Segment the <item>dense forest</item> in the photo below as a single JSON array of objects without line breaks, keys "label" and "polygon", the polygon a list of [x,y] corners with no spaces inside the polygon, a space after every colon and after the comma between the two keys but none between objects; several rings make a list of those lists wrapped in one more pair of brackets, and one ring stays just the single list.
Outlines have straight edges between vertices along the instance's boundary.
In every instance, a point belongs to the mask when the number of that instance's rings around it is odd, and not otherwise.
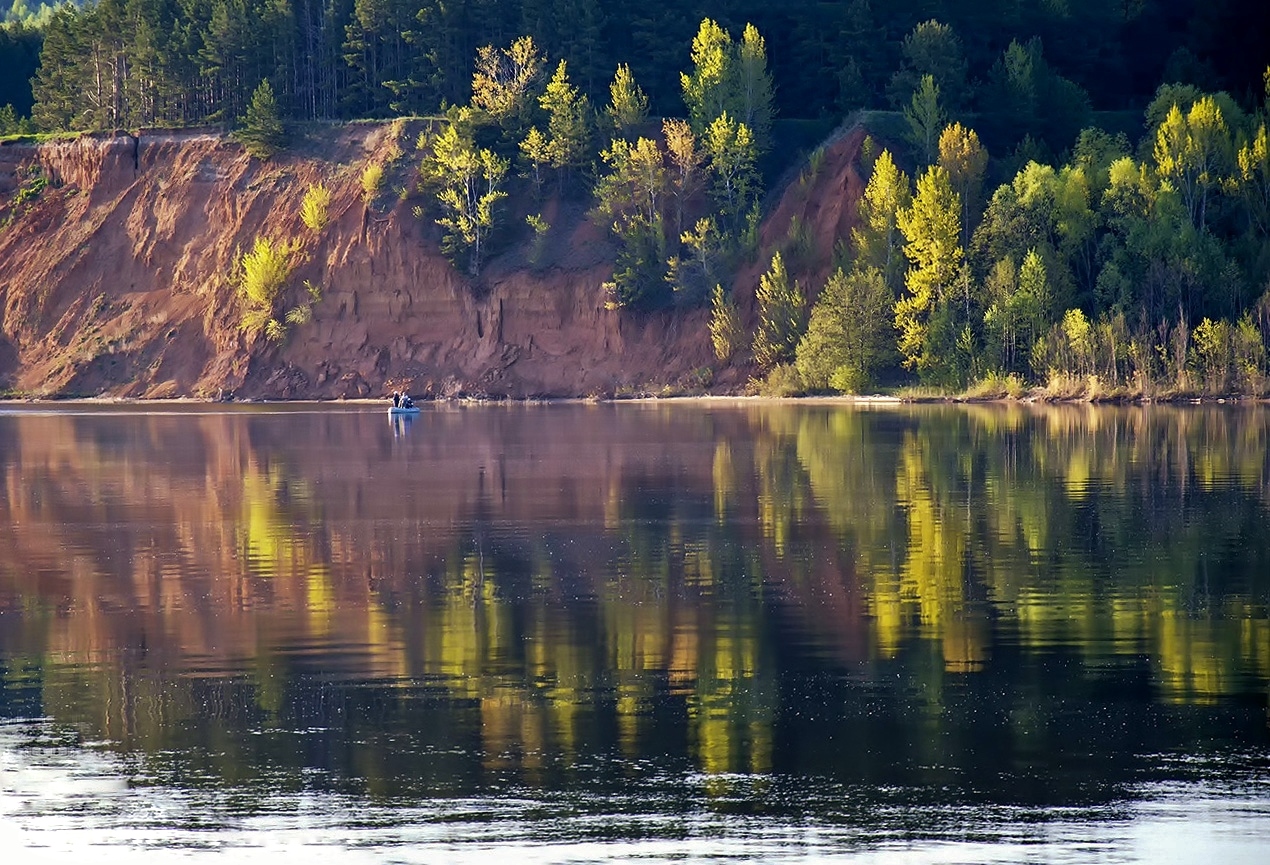
[{"label": "dense forest", "polygon": [[[420,182],[433,203],[415,209],[439,225],[454,263],[476,277],[492,243],[512,224],[550,231],[532,203],[551,193],[584,199],[618,245],[616,268],[605,288],[610,304],[636,310],[711,302],[713,341],[721,361],[752,360],[775,391],[855,390],[910,373],[940,388],[1068,379],[1136,390],[1265,391],[1270,327],[1270,169],[1265,125],[1270,99],[1270,8],[1226,0],[1121,0],[822,2],[615,3],[595,0],[102,0],[83,6],[14,5],[0,34],[0,133],[228,124],[263,158],[287,144],[287,127],[314,121],[412,116],[437,118],[417,144]],[[789,129],[811,119],[825,129],[849,115],[871,129],[858,158],[867,185],[857,230],[832,250],[811,250],[806,227],[795,224],[754,291],[757,323],[748,331],[733,298],[733,274],[755,255],[764,184],[794,156]],[[808,261],[833,254],[837,268],[825,286],[798,283]],[[824,154],[806,157],[803,180],[814,179]]]},{"label": "dense forest", "polygon": [[[778,4],[743,0],[616,2],[607,0],[100,0],[80,10],[27,0],[16,0],[4,20],[37,22],[47,46],[36,84],[40,127],[119,128],[141,125],[188,124],[239,116],[258,81],[268,77],[286,116],[302,120],[425,114],[468,99],[475,50],[529,34],[549,58],[567,60],[575,82],[593,101],[603,96],[616,65],[627,62],[649,97],[653,115],[678,114],[685,49],[705,16],[733,32],[752,22],[768,41],[779,114],[784,117],[838,116],[857,107],[898,107],[907,101],[917,68],[935,74],[951,107],[959,111],[993,111],[1003,52],[1013,40],[1025,46],[1034,38],[1054,72],[1083,89],[1095,110],[1142,109],[1161,82],[1181,82],[1246,98],[1259,86],[1270,16],[1264,5],[1231,0],[1032,0],[897,0],[893,2],[798,0]],[[0,91],[21,117],[27,113],[26,79],[37,72],[28,55],[10,56],[24,35],[13,22],[0,48]],[[928,44],[920,57],[909,56],[903,41],[918,23],[933,19],[948,25],[957,45]]]}]

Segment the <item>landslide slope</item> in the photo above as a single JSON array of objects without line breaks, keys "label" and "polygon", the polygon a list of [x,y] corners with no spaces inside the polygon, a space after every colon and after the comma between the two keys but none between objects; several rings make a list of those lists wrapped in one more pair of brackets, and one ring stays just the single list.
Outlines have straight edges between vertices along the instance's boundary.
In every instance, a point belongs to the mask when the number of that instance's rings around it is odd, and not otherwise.
[{"label": "landslide slope", "polygon": [[[512,237],[473,283],[441,256],[429,198],[413,191],[414,157],[401,154],[416,131],[399,123],[339,126],[266,163],[250,158],[238,144],[215,132],[143,132],[0,146],[0,261],[0,388],[12,393],[40,396],[315,398],[377,397],[399,386],[421,396],[582,397],[707,387],[723,392],[740,390],[751,370],[720,363],[711,354],[707,309],[638,314],[605,308],[601,283],[610,276],[614,251],[604,232],[586,220],[583,206],[549,202],[544,215],[552,225],[546,248],[532,267],[526,259],[524,237]],[[835,240],[847,234],[861,186],[854,162],[863,133],[853,129],[828,143],[817,173],[789,184],[762,227],[762,253],[737,276],[736,294],[753,324],[752,290],[772,251],[784,244],[794,215],[812,232],[814,254],[799,262],[805,285],[814,291],[824,279]],[[287,285],[278,310],[299,306],[308,298],[305,282],[322,290],[309,322],[292,325],[281,342],[243,335],[235,266],[260,235],[299,245],[298,264]],[[302,197],[317,182],[331,190],[330,225],[315,234],[300,219]],[[388,166],[384,191],[367,204],[360,177],[370,162]],[[38,175],[50,184],[21,204],[20,190]]]}]

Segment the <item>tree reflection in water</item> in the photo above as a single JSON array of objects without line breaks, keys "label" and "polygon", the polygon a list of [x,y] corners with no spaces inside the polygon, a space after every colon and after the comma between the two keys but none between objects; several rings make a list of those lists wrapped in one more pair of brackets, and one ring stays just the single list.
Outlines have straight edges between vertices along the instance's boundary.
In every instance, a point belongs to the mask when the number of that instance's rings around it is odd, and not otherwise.
[{"label": "tree reflection in water", "polygon": [[639,767],[704,773],[722,801],[742,775],[830,778],[842,783],[969,791],[998,800],[1065,803],[1120,794],[1153,754],[1266,745],[1266,683],[1270,673],[1267,411],[1261,408],[883,407],[757,405],[435,407],[402,431],[361,413],[97,411],[0,415],[0,645],[5,673],[0,714],[43,715],[144,758],[166,778],[188,784],[315,783],[384,796],[471,792],[511,779],[544,788],[566,787],[603,756],[613,785]]}]

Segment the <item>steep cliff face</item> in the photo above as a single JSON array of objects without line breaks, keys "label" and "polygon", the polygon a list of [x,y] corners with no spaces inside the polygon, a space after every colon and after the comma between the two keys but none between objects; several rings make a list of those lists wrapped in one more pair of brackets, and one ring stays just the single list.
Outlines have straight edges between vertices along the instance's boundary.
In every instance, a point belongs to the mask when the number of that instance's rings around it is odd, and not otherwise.
[{"label": "steep cliff face", "polygon": [[[611,272],[613,249],[577,206],[551,209],[548,249],[533,268],[514,241],[492,259],[474,284],[441,257],[431,217],[413,212],[428,200],[411,191],[412,156],[391,160],[412,133],[397,125],[353,125],[264,164],[247,156],[237,144],[211,132],[146,132],[0,147],[0,268],[0,388],[27,394],[136,397],[338,398],[379,396],[399,386],[419,395],[590,396],[701,386],[732,392],[742,386],[749,370],[720,365],[710,351],[707,310],[646,315],[605,309],[601,284]],[[310,322],[292,325],[281,342],[243,336],[235,270],[240,254],[262,236],[297,243],[301,252],[279,308],[298,306],[308,295],[305,283],[322,289]],[[859,135],[834,142],[814,180],[791,185],[764,228],[765,249],[781,244],[794,213],[814,227],[819,255],[808,271],[820,271],[853,212],[860,181],[851,166]],[[305,228],[299,215],[305,191],[320,181],[332,191],[331,222],[320,234]],[[360,176],[368,162],[389,163],[384,193],[365,205]],[[766,255],[738,277],[738,297],[749,298]],[[22,191],[48,181],[36,196]]]}]

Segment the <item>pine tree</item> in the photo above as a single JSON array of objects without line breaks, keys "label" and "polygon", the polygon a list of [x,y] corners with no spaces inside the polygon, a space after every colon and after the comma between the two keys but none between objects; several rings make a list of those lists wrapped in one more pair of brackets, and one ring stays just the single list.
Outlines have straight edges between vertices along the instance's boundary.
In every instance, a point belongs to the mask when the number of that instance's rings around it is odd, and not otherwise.
[{"label": "pine tree", "polygon": [[0,107],[0,136],[5,136],[13,134],[19,131],[19,122],[12,105],[7,103]]},{"label": "pine tree", "polygon": [[899,299],[895,308],[895,324],[900,333],[899,347],[905,366],[916,369],[924,375],[938,378],[948,357],[941,357],[940,350],[951,348],[936,344],[932,337],[932,323],[953,287],[965,253],[960,244],[960,204],[946,170],[939,166],[932,166],[921,176],[911,205],[897,212],[898,224],[907,241],[904,251],[911,263],[906,278],[908,293]]},{"label": "pine tree", "polygon": [[708,18],[703,20],[692,43],[691,55],[693,70],[691,74],[681,73],[681,83],[684,100],[693,129],[700,136],[710,124],[727,111],[733,97],[734,77],[734,54],[731,37],[720,25]]},{"label": "pine tree", "polygon": [[278,107],[270,82],[265,78],[254,92],[243,122],[243,127],[236,133],[236,137],[243,143],[248,153],[257,158],[267,160],[286,145],[286,133],[280,118]]},{"label": "pine tree", "polygon": [[606,22],[602,3],[597,0],[555,0],[555,20],[559,23],[555,47],[557,55],[569,60],[574,77],[584,93],[595,93],[599,86],[608,63],[603,43],[603,32]]},{"label": "pine tree", "polygon": [[80,34],[79,13],[67,3],[56,10],[46,26],[40,65],[32,82],[33,100],[31,118],[37,129],[49,131],[77,128],[76,119],[83,100],[84,75],[81,67],[85,53]]},{"label": "pine tree", "polygon": [[791,282],[781,255],[778,251],[773,257],[769,270],[761,276],[755,295],[758,313],[758,325],[753,344],[755,362],[764,368],[792,360],[806,326],[805,296],[798,281]]},{"label": "pine tree", "polygon": [[912,196],[908,176],[897,168],[889,151],[884,149],[874,163],[873,170],[858,208],[859,225],[851,231],[857,264],[861,269],[871,267],[879,270],[891,292],[898,293],[905,264],[901,250],[903,238],[898,226],[897,213],[910,205]]},{"label": "pine tree", "polygon": [[741,348],[744,335],[740,314],[729,294],[725,293],[721,285],[717,283],[711,293],[711,307],[710,330],[712,346],[716,357],[722,361],[727,361]]},{"label": "pine tree", "polygon": [[735,80],[734,88],[737,105],[737,119],[751,130],[758,153],[765,153],[770,147],[770,136],[774,110],[773,103],[774,99],[772,80],[767,68],[766,44],[756,27],[747,23],[740,42],[736,47],[736,58],[733,65]]},{"label": "pine tree", "polygon": [[831,56],[837,71],[838,86],[837,107],[844,115],[855,109],[874,106],[883,71],[886,67],[886,29],[878,26],[869,0],[853,0],[841,8],[841,25],[838,38],[830,44]]},{"label": "pine tree", "polygon": [[947,102],[955,107],[960,105],[965,86],[967,66],[959,39],[951,27],[932,19],[920,23],[904,38],[902,51],[904,60],[902,69],[893,76],[890,87],[893,98],[899,100],[920,87],[921,78],[929,76],[944,95]]},{"label": "pine tree", "polygon": [[617,67],[614,79],[610,86],[611,100],[605,111],[616,135],[623,137],[628,135],[648,118],[648,97],[635,81],[628,65],[622,64]]},{"label": "pine tree", "polygon": [[570,171],[581,167],[588,163],[592,152],[589,148],[591,132],[590,125],[592,112],[589,100],[569,82],[567,74],[567,61],[561,60],[554,75],[539,100],[540,106],[548,114],[548,149],[553,167],[559,170],[562,189]]},{"label": "pine tree", "polygon": [[917,88],[913,91],[909,106],[903,112],[909,127],[908,139],[913,144],[917,156],[924,166],[934,162],[938,154],[938,142],[940,133],[946,123],[946,115],[940,103],[940,88],[931,75],[923,75]]}]

